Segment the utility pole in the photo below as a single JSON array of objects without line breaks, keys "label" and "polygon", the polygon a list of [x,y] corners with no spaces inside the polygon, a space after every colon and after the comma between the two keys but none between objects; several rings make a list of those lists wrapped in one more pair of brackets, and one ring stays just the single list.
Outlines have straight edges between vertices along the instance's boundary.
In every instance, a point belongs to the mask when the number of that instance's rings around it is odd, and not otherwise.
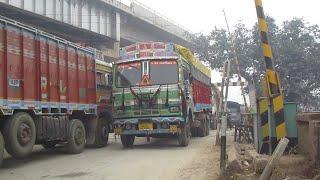
[{"label": "utility pole", "polygon": [[[227,123],[227,119],[228,115],[227,110],[228,90],[229,81],[230,79],[230,64],[231,64],[229,60],[228,59],[225,63],[225,67],[226,67],[225,71],[226,75],[226,87],[224,99],[224,104],[222,116],[221,121],[221,141],[220,164],[220,169],[221,173],[220,176],[224,178],[226,166],[226,139]],[[223,98],[222,96],[221,98]]]},{"label": "utility pole", "polygon": [[217,114],[218,118],[217,119],[218,121],[217,126],[216,143],[214,144],[219,145],[220,145],[220,135],[221,123],[221,119],[223,110],[223,106],[224,98],[223,100],[224,94],[225,79],[227,70],[227,63],[225,62],[223,67],[222,84],[220,94],[219,104]]},{"label": "utility pole", "polygon": [[230,30],[227,18],[227,16],[224,10],[223,11],[224,15],[227,28],[227,29],[231,44],[231,48],[233,56],[233,58],[236,64],[237,73],[238,77],[238,82],[240,83],[241,93],[243,97],[245,108],[245,109],[248,114],[249,110],[245,94],[243,84],[240,82],[242,82],[241,77],[240,65],[236,50],[235,46],[234,37],[231,33]]}]

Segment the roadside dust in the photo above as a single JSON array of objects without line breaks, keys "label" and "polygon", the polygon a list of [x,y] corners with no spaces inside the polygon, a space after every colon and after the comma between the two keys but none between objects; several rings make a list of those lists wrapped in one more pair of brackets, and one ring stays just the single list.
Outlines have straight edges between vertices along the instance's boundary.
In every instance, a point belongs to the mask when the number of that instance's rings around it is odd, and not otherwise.
[{"label": "roadside dust", "polygon": [[220,151],[219,146],[214,146],[215,135],[215,131],[211,131],[209,136],[200,138],[192,138],[188,147],[179,147],[176,138],[155,139],[151,139],[151,142],[147,142],[146,138],[137,138],[133,148],[127,149],[123,149],[119,139],[110,138],[110,142],[107,147],[98,149],[88,148],[81,154],[75,155],[71,155],[64,153],[63,149],[47,150],[37,146],[32,154],[29,158],[22,160],[16,160],[7,155],[6,156],[3,168],[0,169],[0,180],[22,179],[29,180],[46,179],[89,180],[93,179],[98,180],[180,180],[194,180],[192,179],[202,180],[217,179],[219,174],[219,165]]},{"label": "roadside dust", "polygon": [[[199,151],[197,156],[186,166],[180,169],[179,170],[178,174],[171,180],[218,180],[220,176],[220,146],[215,146],[215,134],[213,135],[209,135],[211,136],[210,141],[206,141],[203,145],[204,147],[201,148],[201,151]],[[233,131],[230,131],[226,134],[228,134],[227,144],[227,148],[228,160],[229,162],[236,158],[235,155],[235,150],[233,147],[233,143],[232,139]]]}]

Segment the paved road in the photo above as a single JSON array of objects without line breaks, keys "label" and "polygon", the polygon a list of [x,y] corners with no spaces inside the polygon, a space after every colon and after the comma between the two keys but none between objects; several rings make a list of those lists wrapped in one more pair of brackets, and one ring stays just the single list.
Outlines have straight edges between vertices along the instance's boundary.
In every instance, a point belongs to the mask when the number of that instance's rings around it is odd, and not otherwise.
[{"label": "paved road", "polygon": [[23,179],[82,179],[131,180],[151,180],[156,179],[167,180],[194,179],[198,180],[215,179],[218,177],[218,165],[219,151],[218,147],[213,146],[214,136],[213,130],[208,137],[200,138],[192,138],[188,147],[178,147],[176,139],[153,139],[148,143],[145,138],[140,138],[136,140],[134,148],[130,149],[123,149],[119,139],[116,140],[112,137],[108,146],[100,149],[86,149],[82,154],[76,155],[66,155],[61,147],[54,150],[45,150],[40,147],[36,147],[30,158],[22,160],[18,160],[7,157],[4,162],[4,166],[0,170],[0,180]]}]

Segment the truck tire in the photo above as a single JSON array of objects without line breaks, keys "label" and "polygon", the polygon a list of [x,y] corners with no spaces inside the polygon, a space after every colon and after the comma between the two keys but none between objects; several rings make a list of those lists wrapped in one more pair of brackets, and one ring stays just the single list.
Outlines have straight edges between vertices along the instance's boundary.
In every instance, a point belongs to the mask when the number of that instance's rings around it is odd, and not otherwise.
[{"label": "truck tire", "polygon": [[207,137],[210,133],[210,118],[207,118],[206,123],[206,135]]},{"label": "truck tire", "polygon": [[198,133],[199,137],[204,137],[206,133],[206,121],[204,120],[202,120],[199,128],[198,129]]},{"label": "truck tire", "polygon": [[48,149],[53,149],[56,145],[57,143],[53,141],[46,141],[42,143],[43,148]]},{"label": "truck tire", "polygon": [[198,128],[191,128],[190,132],[191,130],[191,136],[194,137],[198,137],[199,136],[198,133]]},{"label": "truck tire", "polygon": [[181,131],[178,135],[178,142],[180,146],[188,146],[190,139],[191,134],[190,129],[190,120],[188,123],[181,125]]},{"label": "truck tire", "polygon": [[29,155],[32,151],[36,138],[36,130],[34,122],[32,118],[29,114],[22,112],[13,115],[5,124],[4,131],[4,135],[5,147],[8,153],[12,155],[13,157],[18,158],[23,158]]},{"label": "truck tire", "polygon": [[213,119],[213,117],[212,113],[209,117],[210,129],[210,130],[214,130],[214,124]]},{"label": "truck tire", "polygon": [[134,147],[133,146],[135,138],[135,136],[131,135],[121,135],[121,142],[124,148]]},{"label": "truck tire", "polygon": [[86,137],[85,133],[85,128],[83,124],[80,120],[76,119],[72,119],[74,120],[71,120],[69,126],[68,137],[67,142],[68,140],[67,147],[67,151],[71,154],[77,154],[81,153],[84,149],[86,141],[85,139]]},{"label": "truck tire", "polygon": [[94,146],[99,148],[102,147],[106,146],[108,142],[109,136],[109,126],[108,121],[104,118],[99,118],[97,124],[95,138]]},{"label": "truck tire", "polygon": [[0,131],[0,168],[1,166],[3,161],[4,153],[4,140],[2,135]]}]

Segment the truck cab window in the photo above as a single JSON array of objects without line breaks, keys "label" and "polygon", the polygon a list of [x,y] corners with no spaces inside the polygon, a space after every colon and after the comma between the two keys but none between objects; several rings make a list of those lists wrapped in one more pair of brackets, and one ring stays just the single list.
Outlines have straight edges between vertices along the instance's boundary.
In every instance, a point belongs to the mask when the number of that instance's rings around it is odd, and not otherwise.
[{"label": "truck cab window", "polygon": [[96,77],[97,81],[97,85],[104,86],[105,86],[109,85],[108,78],[107,80],[108,76],[108,73],[105,73],[97,72]]}]

